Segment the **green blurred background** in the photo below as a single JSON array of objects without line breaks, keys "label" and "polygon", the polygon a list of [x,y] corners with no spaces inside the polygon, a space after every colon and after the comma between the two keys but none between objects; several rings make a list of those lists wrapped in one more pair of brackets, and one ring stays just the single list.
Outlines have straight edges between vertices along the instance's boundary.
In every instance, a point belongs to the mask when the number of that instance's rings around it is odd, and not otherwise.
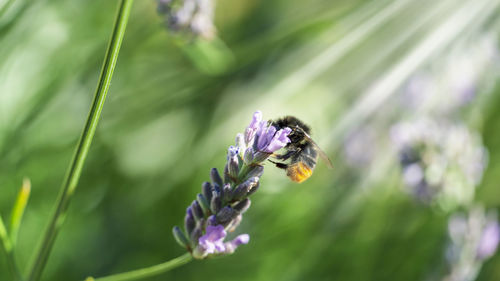
[{"label": "green blurred background", "polygon": [[[103,114],[64,227],[53,250],[42,280],[82,280],[89,275],[102,276],[160,263],[184,253],[171,236],[172,226],[182,224],[185,211],[213,167],[223,169],[227,149],[237,133],[243,131],[255,110],[261,110],[269,120],[291,113],[312,126],[314,138],[330,156],[336,168],[329,170],[320,162],[313,176],[305,184],[294,184],[279,170],[268,166],[251,206],[237,232],[251,234],[250,244],[240,247],[234,255],[205,261],[196,261],[151,280],[440,280],[446,273],[446,252],[449,211],[418,203],[404,190],[399,163],[389,137],[390,127],[399,120],[425,113],[408,110],[405,92],[409,81],[421,72],[429,74],[442,84],[457,83],[474,75],[475,99],[453,116],[480,133],[489,152],[489,163],[474,199],[490,210],[500,207],[500,99],[498,51],[500,27],[500,0],[387,1],[275,0],[217,0],[215,23],[219,38],[212,42],[188,41],[171,34],[166,28],[153,0],[136,0]],[[0,18],[0,213],[7,218],[24,177],[30,178],[33,186],[15,254],[22,269],[26,267],[46,225],[90,105],[113,22],[117,1],[16,0]],[[485,261],[477,280],[500,280],[500,254]],[[362,136],[356,152],[362,163],[352,160],[347,148],[354,132],[367,127],[371,137]],[[476,67],[465,65],[462,75],[443,82],[444,77],[464,59]],[[4,257],[0,255],[0,280],[10,280]],[[444,88],[439,105],[453,103]]]}]

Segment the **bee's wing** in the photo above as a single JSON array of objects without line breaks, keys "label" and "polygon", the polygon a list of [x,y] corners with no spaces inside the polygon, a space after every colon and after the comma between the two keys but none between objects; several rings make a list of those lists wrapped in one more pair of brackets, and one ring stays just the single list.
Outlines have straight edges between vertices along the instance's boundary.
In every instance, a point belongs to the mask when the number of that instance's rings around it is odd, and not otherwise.
[{"label": "bee's wing", "polygon": [[333,169],[333,165],[330,160],[326,153],[320,148],[317,144],[307,133],[303,131],[303,132],[305,136],[316,149],[321,159],[324,160],[327,165],[329,169]]}]

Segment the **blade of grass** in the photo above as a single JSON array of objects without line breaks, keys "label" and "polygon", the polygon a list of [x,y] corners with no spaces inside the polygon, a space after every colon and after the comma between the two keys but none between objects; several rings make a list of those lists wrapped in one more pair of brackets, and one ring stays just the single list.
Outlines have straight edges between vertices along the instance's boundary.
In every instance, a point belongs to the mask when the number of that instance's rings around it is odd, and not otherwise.
[{"label": "blade of grass", "polygon": [[109,44],[106,54],[92,105],[90,109],[88,117],[75,151],[74,155],[61,188],[61,191],[57,200],[57,206],[51,218],[48,226],[37,251],[33,257],[34,259],[28,270],[28,281],[34,281],[39,280],[47,261],[49,255],[57,235],[64,221],[69,204],[77,186],[86,157],[96,129],[110,85],[112,76],[115,68],[119,52],[124,36],[133,1],[134,0],[121,0],[118,6],[117,14]]},{"label": "blade of grass", "polygon": [[20,280],[21,276],[19,271],[16,265],[13,253],[13,249],[11,241],[10,241],[8,233],[2,218],[0,215],[0,233],[1,247],[5,255],[9,270],[11,273],[14,280]]},{"label": "blade of grass", "polygon": [[18,232],[20,225],[24,212],[26,206],[30,195],[31,189],[31,183],[29,179],[25,178],[23,181],[23,185],[20,189],[19,193],[12,211],[10,225],[10,240],[14,248],[17,243]]}]

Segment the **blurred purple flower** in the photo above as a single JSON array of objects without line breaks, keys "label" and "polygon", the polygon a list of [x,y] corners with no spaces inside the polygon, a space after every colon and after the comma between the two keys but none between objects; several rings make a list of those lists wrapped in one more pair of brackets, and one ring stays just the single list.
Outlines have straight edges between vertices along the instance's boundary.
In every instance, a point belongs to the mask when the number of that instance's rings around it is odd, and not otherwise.
[{"label": "blurred purple flower", "polygon": [[500,226],[497,221],[497,214],[493,211],[485,212],[484,207],[478,205],[472,207],[465,213],[460,212],[454,214],[449,218],[448,229],[449,238],[446,254],[446,258],[449,266],[447,276],[442,280],[451,281],[471,281],[475,280],[484,262],[496,252],[498,244],[500,240]]},{"label": "blurred purple flower", "polygon": [[209,40],[213,39],[216,33],[216,29],[213,22],[214,16],[215,3],[214,0],[184,0],[180,1],[164,0],[157,0],[158,6],[157,10],[159,14],[164,16],[167,27],[172,33],[182,33],[186,35],[190,34],[199,37]]},{"label": "blurred purple flower", "polygon": [[500,226],[497,221],[490,221],[485,227],[482,234],[477,250],[477,257],[482,260],[491,257],[495,253],[500,240]]},{"label": "blurred purple flower", "polygon": [[403,174],[403,178],[408,191],[418,200],[424,203],[437,203],[440,208],[449,211],[472,202],[475,189],[481,180],[484,169],[487,163],[487,151],[483,145],[480,135],[463,124],[458,122],[451,122],[445,119],[431,119],[422,117],[409,121],[400,121],[391,127],[391,137],[397,151]]}]

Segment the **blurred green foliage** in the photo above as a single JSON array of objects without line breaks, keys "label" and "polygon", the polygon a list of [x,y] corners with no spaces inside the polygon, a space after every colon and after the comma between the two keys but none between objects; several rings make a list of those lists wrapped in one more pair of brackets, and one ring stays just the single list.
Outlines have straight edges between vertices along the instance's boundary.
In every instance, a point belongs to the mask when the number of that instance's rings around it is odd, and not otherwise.
[{"label": "blurred green foliage", "polygon": [[[275,118],[287,114],[298,116],[312,126],[314,139],[330,154],[335,167],[332,172],[320,164],[311,179],[300,185],[290,182],[281,171],[267,166],[259,191],[253,196],[253,203],[237,232],[250,234],[251,242],[229,257],[191,263],[152,280],[400,280],[433,280],[445,272],[444,257],[448,214],[438,209],[417,204],[402,189],[400,170],[388,139],[389,125],[406,115],[397,97],[404,82],[420,69],[436,64],[453,49],[472,42],[485,33],[496,35],[500,32],[499,0],[439,1],[373,1],[221,0],[217,2],[216,23],[219,39],[213,43],[184,41],[166,31],[153,0],[136,1],[102,118],[65,225],[59,235],[44,274],[44,280],[81,280],[90,275],[101,276],[160,263],[184,253],[171,236],[172,226],[181,224],[185,211],[213,167],[223,168],[227,146],[232,144],[236,133],[244,130],[254,110],[263,110],[265,118]],[[19,234],[16,256],[21,267],[25,268],[47,222],[90,104],[114,17],[116,1],[36,1],[16,0],[0,19],[0,212],[5,218],[9,215],[23,178],[28,176],[32,182],[31,196]],[[463,116],[471,126],[481,131],[490,156],[489,163],[475,200],[493,208],[500,206],[499,171],[500,167],[499,124],[500,89],[495,80]],[[372,165],[360,169],[346,165],[342,155],[342,144],[347,132],[367,124],[377,128],[377,158]],[[496,280],[500,274],[500,258],[498,254],[486,262],[477,280]],[[385,98],[365,99],[372,89],[383,82],[388,84]],[[446,40],[439,44],[425,44],[435,31],[442,31]],[[0,255],[0,280],[8,280],[5,259]]]}]

